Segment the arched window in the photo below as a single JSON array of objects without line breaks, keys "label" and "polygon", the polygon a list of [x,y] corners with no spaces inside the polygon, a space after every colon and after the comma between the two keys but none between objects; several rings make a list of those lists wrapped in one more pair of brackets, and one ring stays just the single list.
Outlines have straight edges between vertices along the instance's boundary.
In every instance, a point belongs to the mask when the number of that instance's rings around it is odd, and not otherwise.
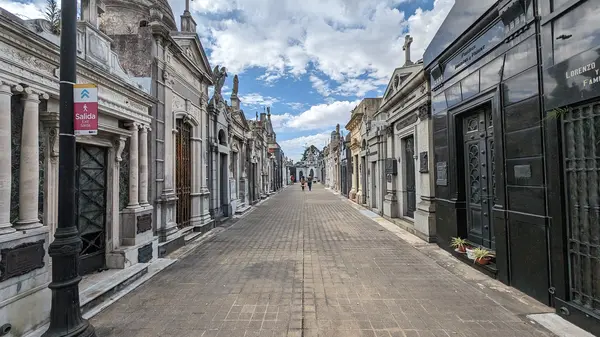
[{"label": "arched window", "polygon": [[224,130],[220,130],[218,134],[218,140],[220,145],[227,145],[226,136]]}]

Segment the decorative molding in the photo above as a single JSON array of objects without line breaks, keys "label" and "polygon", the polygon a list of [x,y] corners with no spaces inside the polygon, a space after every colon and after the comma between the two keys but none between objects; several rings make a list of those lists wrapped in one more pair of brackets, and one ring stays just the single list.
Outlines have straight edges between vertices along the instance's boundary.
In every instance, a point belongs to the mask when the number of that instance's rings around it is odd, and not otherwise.
[{"label": "decorative molding", "polygon": [[396,130],[399,131],[408,126],[417,122],[419,116],[415,113],[409,113],[409,114],[405,116],[394,124],[396,124]]},{"label": "decorative molding", "polygon": [[114,143],[116,144],[114,144],[116,148],[117,149],[115,153],[116,155],[116,160],[117,162],[121,162],[122,160],[122,154],[125,147],[126,142],[126,138],[124,137],[119,137],[119,139],[116,139]]},{"label": "decorative molding", "polygon": [[431,112],[430,103],[428,102],[418,107],[418,117],[420,120],[424,120],[432,118],[431,117]]},{"label": "decorative molding", "polygon": [[53,160],[57,160],[57,159],[59,155],[59,127],[51,127],[49,131],[49,143],[50,155],[52,159]]}]

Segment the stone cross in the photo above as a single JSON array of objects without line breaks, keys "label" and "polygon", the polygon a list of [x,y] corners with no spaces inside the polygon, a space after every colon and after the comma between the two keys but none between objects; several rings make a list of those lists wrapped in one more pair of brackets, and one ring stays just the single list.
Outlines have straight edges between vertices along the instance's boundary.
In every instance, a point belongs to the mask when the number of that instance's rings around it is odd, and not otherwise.
[{"label": "stone cross", "polygon": [[403,46],[403,50],[405,51],[405,65],[410,65],[414,63],[411,60],[410,51],[410,47],[413,41],[413,39],[410,35],[406,35],[405,38],[405,42]]}]

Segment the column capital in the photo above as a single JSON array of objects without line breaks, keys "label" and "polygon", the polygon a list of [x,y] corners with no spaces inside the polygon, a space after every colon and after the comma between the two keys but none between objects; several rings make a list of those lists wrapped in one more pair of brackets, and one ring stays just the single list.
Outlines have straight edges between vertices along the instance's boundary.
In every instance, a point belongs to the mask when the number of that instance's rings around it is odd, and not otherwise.
[{"label": "column capital", "polygon": [[139,129],[141,124],[137,122],[129,122],[125,123],[125,126],[131,130],[137,130]]},{"label": "column capital", "polygon": [[29,87],[22,89],[23,93],[23,100],[38,102],[39,103],[41,99],[42,100],[46,100],[50,99],[48,94]]},{"label": "column capital", "polygon": [[146,133],[152,130],[150,126],[146,124],[140,124],[139,129],[140,127],[141,132]]}]

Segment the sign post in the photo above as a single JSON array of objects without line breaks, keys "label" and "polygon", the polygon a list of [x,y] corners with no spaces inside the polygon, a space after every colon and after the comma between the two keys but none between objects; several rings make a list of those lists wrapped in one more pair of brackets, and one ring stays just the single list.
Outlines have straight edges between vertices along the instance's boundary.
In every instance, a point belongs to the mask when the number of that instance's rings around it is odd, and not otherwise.
[{"label": "sign post", "polygon": [[96,84],[76,84],[73,86],[74,94],[74,133],[76,136],[81,135],[97,135],[98,131],[98,111],[97,88]]}]

